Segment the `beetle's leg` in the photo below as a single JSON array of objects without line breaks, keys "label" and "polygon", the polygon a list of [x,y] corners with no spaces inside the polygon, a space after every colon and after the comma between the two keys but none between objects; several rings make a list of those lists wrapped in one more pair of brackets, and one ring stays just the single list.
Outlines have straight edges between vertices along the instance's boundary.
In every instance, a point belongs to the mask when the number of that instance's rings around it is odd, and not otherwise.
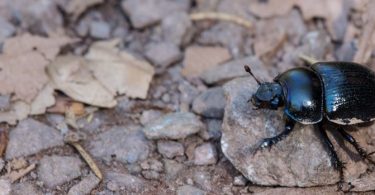
[{"label": "beetle's leg", "polygon": [[367,159],[370,163],[375,164],[375,162],[371,159],[367,153],[359,144],[355,139],[354,137],[353,137],[341,127],[337,129],[346,141],[348,141],[356,150],[363,160],[365,160]]},{"label": "beetle's leg", "polygon": [[343,169],[345,168],[343,162],[341,162],[336,153],[334,147],[327,134],[323,127],[323,123],[322,122],[317,125],[320,133],[322,136],[324,143],[327,145],[328,149],[328,154],[331,160],[331,162],[334,168],[338,171],[340,175],[339,187],[340,191],[344,182]]},{"label": "beetle's leg", "polygon": [[294,120],[288,119],[287,118],[285,125],[284,131],[277,135],[273,137],[263,139],[255,149],[253,153],[254,154],[260,149],[269,148],[269,149],[275,144],[282,140],[290,134],[290,133],[293,129],[296,122]]}]

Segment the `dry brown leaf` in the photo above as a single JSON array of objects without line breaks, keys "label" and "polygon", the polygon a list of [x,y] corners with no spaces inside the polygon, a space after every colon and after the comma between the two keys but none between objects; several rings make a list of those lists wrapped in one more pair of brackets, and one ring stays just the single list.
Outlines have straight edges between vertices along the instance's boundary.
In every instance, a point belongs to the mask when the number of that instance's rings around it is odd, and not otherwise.
[{"label": "dry brown leaf", "polygon": [[253,24],[248,20],[244,18],[239,16],[233,15],[227,13],[213,12],[200,12],[198,13],[192,13],[190,16],[191,20],[195,21],[208,20],[219,20],[223,21],[232,22],[245,27],[248,28],[252,28]]},{"label": "dry brown leaf", "polygon": [[69,14],[71,14],[73,19],[75,20],[76,19],[89,7],[93,6],[94,5],[100,4],[104,2],[104,0],[70,0],[66,7],[65,6],[65,11]]},{"label": "dry brown leaf", "polygon": [[43,88],[35,98],[31,104],[30,113],[32,115],[36,115],[43,114],[45,113],[47,108],[55,104],[54,90],[54,86],[49,81]]},{"label": "dry brown leaf", "polygon": [[94,77],[88,68],[87,62],[84,58],[76,56],[68,55],[59,57],[47,67],[48,72],[56,88],[57,89],[63,92],[74,100],[97,106],[102,107],[112,107],[116,105],[116,102],[111,92],[107,89],[97,80]]},{"label": "dry brown leaf", "polygon": [[268,18],[276,16],[281,16],[286,14],[292,9],[296,2],[296,0],[269,0],[265,2],[261,1],[251,1],[249,8],[252,13],[260,17],[264,18]]},{"label": "dry brown leaf", "polygon": [[212,68],[230,59],[231,57],[230,53],[229,52],[226,48],[218,47],[207,47],[195,46],[191,46],[186,49],[184,61],[183,60],[184,67],[182,70],[182,74],[187,77],[196,77],[198,76],[207,70]]},{"label": "dry brown leaf", "polygon": [[115,96],[118,94],[125,94],[130,97],[146,99],[148,89],[154,73],[154,69],[148,62],[136,58],[125,51],[120,51],[116,46],[120,41],[115,39],[110,41],[104,41],[95,43],[90,47],[89,51],[85,57],[89,63],[85,66],[92,71],[96,79],[104,86]]},{"label": "dry brown leaf", "polygon": [[31,164],[31,165],[23,169],[21,169],[17,171],[13,171],[9,173],[6,175],[5,176],[5,177],[10,179],[11,183],[15,182],[16,181],[29,173],[36,168],[36,164]]},{"label": "dry brown leaf", "polygon": [[46,38],[26,34],[6,40],[4,44],[3,53],[0,57],[0,94],[14,94],[11,100],[21,100],[30,104],[39,92],[48,82],[48,78],[45,72],[45,68],[48,64],[49,60],[53,60],[60,50],[60,47],[70,42],[71,40],[65,37],[53,38]]},{"label": "dry brown leaf", "polygon": [[85,114],[86,113],[84,105],[82,103],[73,101],[72,99],[64,97],[57,97],[56,99],[56,103],[51,107],[47,109],[47,112],[54,113],[65,114],[69,110],[74,113],[75,116],[81,116]]},{"label": "dry brown leaf", "polygon": [[9,124],[14,125],[19,121],[25,119],[30,113],[30,105],[24,102],[20,101],[17,101],[12,104],[10,109],[9,110],[4,112],[0,112],[0,123],[3,122],[5,122]]}]

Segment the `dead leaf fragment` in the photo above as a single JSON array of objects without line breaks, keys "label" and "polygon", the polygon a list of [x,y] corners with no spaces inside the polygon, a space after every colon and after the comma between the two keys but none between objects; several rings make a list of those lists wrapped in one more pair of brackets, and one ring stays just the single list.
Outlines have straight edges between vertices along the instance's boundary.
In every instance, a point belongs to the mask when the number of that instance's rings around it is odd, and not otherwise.
[{"label": "dead leaf fragment", "polygon": [[100,4],[104,2],[104,0],[70,0],[66,7],[65,6],[65,11],[69,14],[71,14],[73,19],[75,20],[76,19],[88,8],[95,5]]},{"label": "dead leaf fragment", "polygon": [[53,85],[49,82],[44,87],[35,98],[31,104],[31,108],[30,113],[32,115],[36,115],[43,114],[45,113],[47,108],[55,104],[54,89]]},{"label": "dead leaf fragment", "polygon": [[264,18],[270,18],[270,17],[286,15],[293,7],[296,1],[297,0],[270,0],[266,1],[251,1],[249,8],[251,12],[259,17]]},{"label": "dead leaf fragment", "polygon": [[90,48],[85,58],[89,60],[86,66],[90,71],[92,71],[96,79],[115,96],[118,95],[125,94],[130,97],[146,99],[147,95],[148,89],[154,73],[154,69],[148,62],[136,58],[125,51],[120,51],[116,46],[119,42],[119,40],[113,40],[109,41],[104,41],[95,43]]},{"label": "dead leaf fragment", "polygon": [[5,176],[5,177],[10,179],[11,183],[15,182],[16,181],[29,173],[36,168],[36,164],[31,164],[31,165],[23,169],[21,169],[17,171],[13,171],[9,173],[6,175]]},{"label": "dead leaf fragment", "polygon": [[58,53],[61,47],[71,41],[68,37],[52,38],[45,38],[28,34],[26,34],[9,39],[5,41],[3,51],[4,49],[3,55],[0,56],[0,94],[14,94],[11,100],[21,100],[31,104],[32,101],[43,87],[47,84],[48,78],[45,72],[45,69],[49,62],[48,60],[53,60]]},{"label": "dead leaf fragment", "polygon": [[210,47],[192,46],[187,48],[185,53],[185,57],[183,61],[184,67],[182,70],[182,74],[187,77],[196,77],[198,76],[205,71],[214,67],[230,59],[231,57],[230,53],[229,52],[226,48],[218,47]]},{"label": "dead leaf fragment", "polygon": [[73,112],[75,116],[82,116],[86,113],[84,105],[82,103],[74,101],[72,99],[65,97],[57,97],[56,103],[51,107],[47,109],[47,112],[54,113],[64,114],[68,112],[69,111]]},{"label": "dead leaf fragment", "polygon": [[116,105],[116,101],[110,91],[107,89],[97,80],[94,77],[91,73],[87,68],[87,62],[84,58],[76,56],[68,55],[59,57],[47,67],[48,72],[56,88],[75,100],[89,104],[101,107],[112,107]]}]

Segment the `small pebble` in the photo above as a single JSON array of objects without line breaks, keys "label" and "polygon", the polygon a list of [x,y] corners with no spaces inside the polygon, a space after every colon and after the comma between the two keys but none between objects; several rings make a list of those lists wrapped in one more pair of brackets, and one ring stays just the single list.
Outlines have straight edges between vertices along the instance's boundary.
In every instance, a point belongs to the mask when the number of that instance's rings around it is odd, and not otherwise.
[{"label": "small pebble", "polygon": [[180,49],[174,44],[166,42],[162,42],[160,43],[151,43],[147,45],[146,44],[146,49],[145,54],[147,58],[148,59],[154,64],[162,68],[166,68],[176,62],[182,58],[182,55]]},{"label": "small pebble", "polygon": [[245,186],[248,182],[248,180],[242,175],[237,175],[239,176],[235,176],[233,182],[234,185],[239,186]]},{"label": "small pebble", "polygon": [[81,180],[78,184],[76,184],[69,190],[68,195],[81,195],[90,194],[90,193],[100,182],[100,180],[94,175],[91,174]]},{"label": "small pebble", "polygon": [[156,171],[152,170],[144,170],[146,171],[142,171],[142,174],[144,178],[152,180],[158,180],[160,178],[160,174]]},{"label": "small pebble", "polygon": [[159,153],[168,158],[173,158],[176,156],[182,156],[184,153],[184,147],[181,143],[173,141],[169,141],[160,140],[157,144],[157,148]]},{"label": "small pebble", "polygon": [[177,195],[202,195],[207,194],[204,191],[191,185],[186,185],[179,187],[177,190]]},{"label": "small pebble", "polygon": [[93,38],[104,39],[108,39],[110,36],[111,30],[109,24],[103,21],[92,21],[90,24],[90,34]]},{"label": "small pebble", "polygon": [[211,88],[205,91],[196,98],[193,102],[192,108],[194,112],[205,117],[210,118],[215,118],[220,119],[223,117],[226,100],[225,101],[224,90],[220,87],[214,87],[216,88]]},{"label": "small pebble", "polygon": [[215,164],[217,161],[218,156],[217,151],[215,147],[212,143],[205,143],[195,148],[194,155],[194,164],[199,165],[206,165]]}]

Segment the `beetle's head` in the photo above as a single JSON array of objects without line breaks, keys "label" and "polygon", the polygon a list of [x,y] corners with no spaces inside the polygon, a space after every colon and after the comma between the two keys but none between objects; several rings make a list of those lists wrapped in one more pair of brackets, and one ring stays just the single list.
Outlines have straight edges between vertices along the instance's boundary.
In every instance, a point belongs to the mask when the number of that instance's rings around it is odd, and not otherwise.
[{"label": "beetle's head", "polygon": [[281,85],[277,83],[261,82],[255,77],[248,66],[244,66],[246,72],[248,72],[255,80],[259,85],[259,87],[257,91],[252,97],[250,100],[257,110],[258,109],[268,109],[277,110],[277,108],[283,106],[283,93]]},{"label": "beetle's head", "polygon": [[261,83],[256,93],[252,96],[251,101],[254,106],[258,109],[265,108],[263,109],[268,109],[277,110],[277,108],[282,106],[283,105],[283,101],[282,88],[280,84],[276,83],[269,83],[265,82],[267,83]]}]

